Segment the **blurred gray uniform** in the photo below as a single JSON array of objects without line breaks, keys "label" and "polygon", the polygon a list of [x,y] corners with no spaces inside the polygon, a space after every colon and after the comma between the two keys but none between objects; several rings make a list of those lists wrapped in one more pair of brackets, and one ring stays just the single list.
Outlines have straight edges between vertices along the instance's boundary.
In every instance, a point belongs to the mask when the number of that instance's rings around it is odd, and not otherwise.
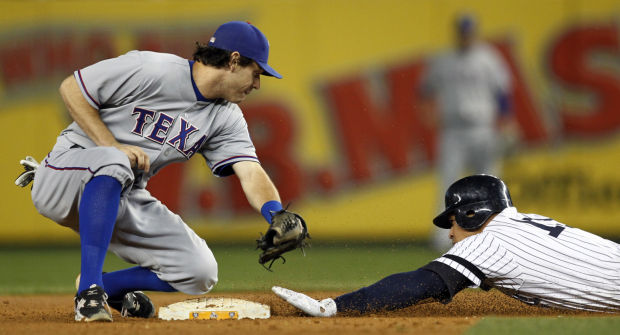
[{"label": "blurred gray uniform", "polygon": [[442,178],[442,190],[444,190],[470,168],[472,173],[484,173],[496,175],[499,169],[498,137],[496,127],[498,112],[497,98],[499,94],[506,95],[510,88],[510,76],[505,64],[497,53],[486,44],[476,43],[465,51],[452,51],[439,56],[430,65],[422,81],[423,90],[436,96],[438,101],[440,134],[439,159],[439,167]]},{"label": "blurred gray uniform", "polygon": [[141,147],[149,157],[151,166],[149,173],[132,169],[128,157],[115,147],[97,147],[75,122],[62,131],[53,149],[43,161],[35,176],[32,197],[35,206],[40,213],[60,224],[79,231],[78,214],[79,202],[86,183],[95,176],[106,175],[116,178],[123,186],[117,221],[109,250],[128,262],[150,269],[176,289],[187,294],[205,294],[217,283],[217,263],[205,241],[183,222],[181,218],[152,196],[145,188],[150,177],[168,164],[187,160],[199,152],[217,177],[233,174],[231,164],[245,160],[258,161],[242,112],[237,105],[223,100],[208,100],[201,95],[192,78],[192,61],[169,54],[139,51],[132,51],[116,58],[105,60],[77,71],[74,75],[86,100],[100,113],[100,117],[119,143]]},{"label": "blurred gray uniform", "polygon": [[[501,140],[496,127],[498,116],[498,95],[507,95],[510,89],[510,77],[507,67],[496,51],[486,44],[478,42],[465,51],[454,50],[440,55],[430,63],[422,79],[421,88],[423,92],[435,96],[438,104],[439,119],[438,132],[439,136],[438,159],[438,169],[441,181],[440,189],[445,190],[465,173],[500,175],[501,166]],[[448,238],[443,231],[435,238],[443,241],[435,243],[446,245]],[[443,205],[443,198],[437,202]]]}]

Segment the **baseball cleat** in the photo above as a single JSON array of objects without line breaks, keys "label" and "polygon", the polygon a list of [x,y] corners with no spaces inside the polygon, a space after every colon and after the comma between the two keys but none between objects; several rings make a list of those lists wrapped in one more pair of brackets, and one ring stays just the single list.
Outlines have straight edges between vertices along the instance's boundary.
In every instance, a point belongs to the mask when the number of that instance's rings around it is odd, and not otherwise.
[{"label": "baseball cleat", "polygon": [[74,301],[75,301],[75,320],[88,322],[95,321],[112,321],[112,317],[110,309],[107,303],[107,295],[101,287],[94,284],[90,286],[90,288],[76,294]]},{"label": "baseball cleat", "polygon": [[[120,312],[122,317],[127,317],[150,318],[154,316],[156,308],[148,296],[141,291],[134,291],[126,294],[121,301],[109,300],[107,302],[110,307]],[[75,281],[75,286],[78,290],[81,277],[79,273]]]},{"label": "baseball cleat", "polygon": [[304,294],[293,291],[282,287],[275,286],[271,288],[275,294],[295,307],[301,310],[306,314],[317,317],[329,317],[334,316],[337,312],[337,307],[335,301],[330,298],[324,299],[320,301],[314,299]]},{"label": "baseball cleat", "polygon": [[[152,318],[155,314],[155,307],[154,305],[147,295],[140,291],[134,291],[126,294],[123,298],[120,309],[121,315],[125,317]],[[110,306],[115,307],[110,302]]]}]

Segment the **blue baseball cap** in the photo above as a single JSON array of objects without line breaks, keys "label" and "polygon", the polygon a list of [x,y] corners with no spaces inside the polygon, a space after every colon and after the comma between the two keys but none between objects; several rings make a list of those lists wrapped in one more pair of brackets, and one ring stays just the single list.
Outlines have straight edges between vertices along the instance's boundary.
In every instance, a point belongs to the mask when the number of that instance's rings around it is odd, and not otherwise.
[{"label": "blue baseball cap", "polygon": [[243,56],[253,60],[264,70],[263,75],[273,76],[280,79],[283,77],[270,66],[267,64],[269,52],[269,42],[263,33],[257,28],[248,22],[238,21],[233,21],[225,23],[218,27],[208,44],[210,46],[229,51],[237,51]]}]

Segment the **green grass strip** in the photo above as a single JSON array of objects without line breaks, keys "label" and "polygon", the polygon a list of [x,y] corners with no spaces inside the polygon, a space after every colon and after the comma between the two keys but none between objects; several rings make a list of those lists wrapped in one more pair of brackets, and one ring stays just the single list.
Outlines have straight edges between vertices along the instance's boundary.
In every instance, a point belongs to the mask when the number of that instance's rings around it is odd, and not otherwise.
[{"label": "green grass strip", "polygon": [[589,317],[569,317],[565,316],[553,317],[486,317],[464,333],[466,335],[486,335],[509,334],[559,334],[563,335],[584,334],[596,335],[607,334],[620,334],[620,316],[611,316]]},{"label": "green grass strip", "polygon": [[[400,244],[390,244],[356,243],[354,244],[337,244],[315,245],[306,249],[306,257],[298,249],[285,255],[287,262],[283,265],[280,259],[272,265],[272,272],[266,270],[257,263],[259,253],[252,244],[242,245],[210,245],[219,266],[219,282],[213,292],[242,291],[260,291],[269,290],[273,284],[304,291],[325,290],[350,291],[370,284],[392,273],[414,270],[439,256],[422,245]],[[58,247],[5,247],[0,247],[0,294],[74,293],[74,280],[80,269],[80,246]],[[113,271],[133,266],[109,253],[103,271]]]}]

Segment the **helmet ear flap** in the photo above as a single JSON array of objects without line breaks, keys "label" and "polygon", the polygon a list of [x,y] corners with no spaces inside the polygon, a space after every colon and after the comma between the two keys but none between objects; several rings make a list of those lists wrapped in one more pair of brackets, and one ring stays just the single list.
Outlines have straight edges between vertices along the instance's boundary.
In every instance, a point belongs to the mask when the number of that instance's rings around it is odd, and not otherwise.
[{"label": "helmet ear flap", "polygon": [[455,217],[457,224],[461,227],[466,230],[475,230],[481,227],[494,212],[492,209],[493,208],[488,201],[480,202],[469,204],[464,205],[454,209],[453,214]]}]

